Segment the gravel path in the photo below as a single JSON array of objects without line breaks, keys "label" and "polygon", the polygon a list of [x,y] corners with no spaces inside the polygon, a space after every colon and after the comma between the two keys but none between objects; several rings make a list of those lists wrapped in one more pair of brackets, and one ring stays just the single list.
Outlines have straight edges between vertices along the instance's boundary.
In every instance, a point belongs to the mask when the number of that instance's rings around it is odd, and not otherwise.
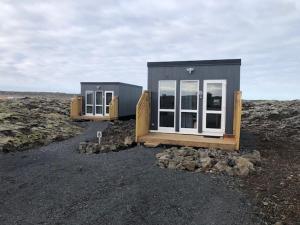
[{"label": "gravel path", "polygon": [[90,123],[85,132],[81,135],[65,141],[54,143],[44,147],[27,151],[0,155],[0,176],[1,180],[0,197],[0,225],[13,224],[99,224],[103,225],[108,224],[135,224],[139,225],[148,224],[168,224],[172,225],[183,224],[227,224],[260,224],[245,196],[238,192],[227,188],[225,178],[221,176],[214,177],[209,175],[161,169],[155,165],[155,154],[161,149],[149,149],[142,147],[138,147],[115,153],[87,155],[79,154],[76,150],[80,140],[85,140],[93,137],[96,130],[104,129],[106,123]]}]

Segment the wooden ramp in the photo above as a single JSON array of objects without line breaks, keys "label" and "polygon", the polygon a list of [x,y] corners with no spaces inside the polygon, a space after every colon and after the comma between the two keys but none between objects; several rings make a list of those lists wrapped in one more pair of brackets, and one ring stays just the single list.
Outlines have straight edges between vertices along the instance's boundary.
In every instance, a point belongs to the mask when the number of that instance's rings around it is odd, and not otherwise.
[{"label": "wooden ramp", "polygon": [[205,137],[197,135],[193,135],[187,134],[189,135],[181,134],[171,134],[155,132],[156,133],[152,132],[140,137],[138,141],[144,143],[154,143],[158,145],[160,144],[171,145],[185,146],[194,147],[201,147],[206,148],[221,149],[225,150],[234,151],[236,146],[236,141],[234,137],[215,138],[211,137]]}]

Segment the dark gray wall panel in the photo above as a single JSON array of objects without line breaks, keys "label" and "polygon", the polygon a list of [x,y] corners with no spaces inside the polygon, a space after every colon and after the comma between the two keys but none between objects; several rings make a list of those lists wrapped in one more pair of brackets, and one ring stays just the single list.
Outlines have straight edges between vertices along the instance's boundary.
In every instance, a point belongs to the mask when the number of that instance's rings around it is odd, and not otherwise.
[{"label": "dark gray wall panel", "polygon": [[136,105],[142,93],[142,87],[137,87],[122,85],[120,86],[119,103],[119,115],[120,117],[124,116],[128,116],[135,115],[136,113]]},{"label": "dark gray wall panel", "polygon": [[[203,91],[203,80],[215,80],[221,79],[227,81],[226,104],[226,133],[231,134],[233,129],[232,124],[233,118],[234,96],[234,91],[240,90],[240,64],[212,65],[196,65],[196,67],[194,63],[192,67],[196,70],[190,75],[186,70],[186,68],[192,66],[188,64],[184,65],[181,64],[177,66],[175,65],[169,66],[168,67],[166,63],[161,66],[155,66],[155,64],[151,64],[148,68],[148,89],[151,93],[151,117],[150,130],[157,130],[158,123],[157,119],[158,115],[158,80],[177,80],[177,85],[176,102],[178,107],[179,105],[179,84],[180,80],[200,80],[199,90]],[[199,132],[202,133],[202,111],[203,97],[199,103]],[[179,131],[179,107],[176,108],[176,131]]]}]

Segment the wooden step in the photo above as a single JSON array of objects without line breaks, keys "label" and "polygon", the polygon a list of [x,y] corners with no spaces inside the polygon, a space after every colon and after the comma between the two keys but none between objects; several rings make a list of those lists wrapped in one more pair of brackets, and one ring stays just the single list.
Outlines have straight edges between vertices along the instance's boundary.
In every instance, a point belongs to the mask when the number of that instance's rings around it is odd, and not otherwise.
[{"label": "wooden step", "polygon": [[153,148],[158,147],[160,143],[158,142],[145,142],[144,145],[146,147]]}]

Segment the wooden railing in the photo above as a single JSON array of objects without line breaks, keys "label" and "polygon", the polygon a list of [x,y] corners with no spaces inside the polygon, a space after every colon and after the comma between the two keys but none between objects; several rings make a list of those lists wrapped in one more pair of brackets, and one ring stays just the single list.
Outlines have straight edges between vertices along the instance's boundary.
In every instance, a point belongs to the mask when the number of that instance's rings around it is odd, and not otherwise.
[{"label": "wooden railing", "polygon": [[71,99],[70,112],[70,117],[71,119],[75,119],[81,116],[82,110],[82,96],[76,96]]},{"label": "wooden railing", "polygon": [[139,140],[139,137],[143,136],[149,133],[150,117],[150,92],[148,91],[144,91],[137,104],[136,109],[136,142],[140,141]]},{"label": "wooden railing", "polygon": [[117,96],[113,96],[112,100],[109,105],[109,119],[112,120],[118,119],[118,98]]},{"label": "wooden railing", "polygon": [[240,91],[236,91],[234,94],[234,111],[233,128],[233,134],[235,138],[236,142],[235,150],[239,150],[240,146],[240,138],[241,120],[242,104],[242,100],[241,98],[242,92]]}]

